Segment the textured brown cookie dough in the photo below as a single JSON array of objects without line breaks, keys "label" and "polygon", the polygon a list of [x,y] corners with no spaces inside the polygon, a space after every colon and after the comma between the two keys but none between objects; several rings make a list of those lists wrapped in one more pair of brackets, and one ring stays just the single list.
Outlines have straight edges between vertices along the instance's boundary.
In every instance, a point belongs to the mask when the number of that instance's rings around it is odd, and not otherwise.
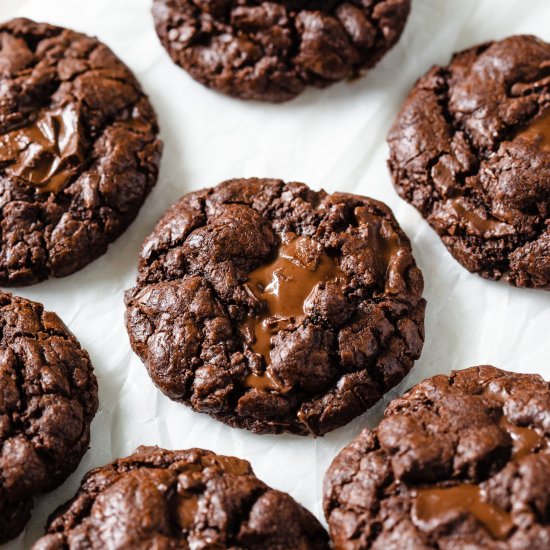
[{"label": "textured brown cookie dough", "polygon": [[75,469],[89,446],[90,424],[97,409],[97,385],[89,357],[56,314],[45,311],[42,305],[0,291],[0,543],[10,540],[20,533],[29,519],[33,503],[33,496],[56,487]]},{"label": "textured brown cookie dough", "polygon": [[221,456],[205,450],[169,451],[154,447],[140,447],[133,455],[87,473],[76,496],[49,519],[46,535],[34,545],[33,550],[155,549],[270,550],[302,549],[307,550],[329,550],[328,535],[316,518],[287,494],[272,489],[256,478],[248,462],[234,457]]},{"label": "textured brown cookie dough", "polygon": [[96,39],[65,29],[24,19],[15,19],[0,26],[0,285],[27,285],[53,276],[60,277],[77,271],[105,252],[109,244],[129,226],[156,180],[161,149],[155,113],[132,73],[108,48]]},{"label": "textured brown cookie dough", "polygon": [[132,347],[144,362],[155,384],[170,398],[185,403],[232,426],[246,428],[259,433],[283,431],[321,435],[344,424],[370,407],[406,375],[421,352],[424,334],[423,278],[413,259],[410,244],[387,206],[370,198],[341,193],[313,192],[305,184],[263,179],[237,179],[185,196],[166,212],[142,247],[137,285],[126,293],[126,324]]},{"label": "textured brown cookie dough", "polygon": [[287,0],[268,2],[257,0],[218,0],[211,2],[200,0],[154,0],[153,11],[157,33],[174,62],[181,66],[196,80],[209,87],[235,97],[277,102],[289,100],[303,91],[306,86],[324,87],[341,80],[357,77],[376,64],[400,37],[410,10],[410,0]]},{"label": "textured brown cookie dough", "polygon": [[335,458],[325,477],[324,490],[324,508],[335,550],[425,550],[429,549],[448,550],[542,550],[550,548],[550,385],[539,376],[506,372],[490,366],[480,366],[430,378],[415,386],[401,398],[391,402],[380,425],[374,430],[365,430]]},{"label": "textured brown cookie dough", "polygon": [[484,44],[455,55],[447,67],[434,67],[418,81],[411,91],[388,137],[391,152],[389,164],[399,194],[416,207],[438,233],[453,256],[469,270],[489,279],[503,279],[519,287],[550,288],[550,75],[550,45],[532,36],[514,36],[501,41]]}]

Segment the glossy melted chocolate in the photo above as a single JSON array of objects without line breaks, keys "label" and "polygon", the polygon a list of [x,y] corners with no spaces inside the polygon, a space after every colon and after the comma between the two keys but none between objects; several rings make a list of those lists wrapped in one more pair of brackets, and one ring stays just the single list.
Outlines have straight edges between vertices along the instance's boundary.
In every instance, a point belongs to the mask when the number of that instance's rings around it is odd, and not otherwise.
[{"label": "glossy melted chocolate", "polygon": [[470,229],[472,233],[477,234],[485,238],[500,237],[513,233],[513,227],[496,219],[490,218],[485,219],[472,210],[470,210],[461,203],[461,198],[448,200],[447,204],[458,219],[463,221],[466,226]]},{"label": "glossy melted chocolate", "polygon": [[[417,492],[414,504],[414,514],[419,521],[428,523],[433,519],[454,511],[464,511],[474,516],[487,530],[496,539],[504,539],[514,527],[512,516],[505,510],[487,501],[483,489],[473,484],[461,484],[453,487],[432,489],[422,489]],[[500,426],[507,430],[513,441],[513,449],[512,460],[518,460],[534,452],[540,444],[542,439],[534,429],[514,425],[503,416],[500,421]]]},{"label": "glossy melted chocolate", "polygon": [[[253,335],[251,349],[263,357],[268,367],[270,363],[271,337],[291,325],[298,324],[305,318],[309,300],[317,286],[332,280],[345,277],[335,261],[322,252],[320,244],[306,237],[299,237],[289,232],[284,237],[276,256],[273,260],[250,273],[246,287],[258,300],[264,302],[264,309],[258,316],[250,317],[245,323],[243,329]],[[263,375],[249,374],[245,381],[246,385],[259,389],[282,389],[270,372],[269,367]]]},{"label": "glossy melted chocolate", "polygon": [[545,109],[542,114],[542,115],[535,119],[525,128],[518,133],[516,137],[523,141],[527,141],[536,144],[539,149],[543,151],[550,152],[550,108]]},{"label": "glossy melted chocolate", "polygon": [[16,177],[19,182],[37,187],[42,192],[49,192],[56,193],[63,189],[77,173],[80,166],[84,160],[81,142],[81,134],[78,113],[73,105],[69,104],[52,111],[41,111],[34,122],[25,127],[12,131],[0,136],[0,164],[6,164],[5,173],[9,176]]},{"label": "glossy melted chocolate", "polygon": [[366,208],[357,208],[355,212],[358,220],[362,224],[366,224],[368,228],[368,241],[378,265],[378,271],[384,277],[385,283],[384,291],[389,294],[397,293],[402,290],[401,286],[404,279],[404,274],[407,269],[413,262],[412,256],[408,248],[402,245],[399,235],[395,232],[390,223],[380,217],[372,215]]}]

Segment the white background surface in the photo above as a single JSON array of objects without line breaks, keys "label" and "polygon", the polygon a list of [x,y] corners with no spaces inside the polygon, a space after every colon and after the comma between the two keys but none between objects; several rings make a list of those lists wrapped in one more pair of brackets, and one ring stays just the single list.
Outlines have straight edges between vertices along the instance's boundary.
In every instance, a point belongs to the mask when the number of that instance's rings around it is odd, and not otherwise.
[{"label": "white background surface", "polygon": [[172,449],[198,446],[248,459],[261,479],[274,487],[288,492],[322,519],[321,486],[323,475],[333,457],[363,426],[376,424],[383,409],[383,403],[345,427],[318,439],[289,436],[260,436],[231,428],[170,401],[153,386],[139,360],[131,353],[123,321],[123,290],[133,285],[139,246],[165,209],[184,193],[233,177],[250,176],[276,177],[305,182],[313,187],[370,195],[389,204],[413,243],[415,257],[425,276],[427,307],[425,351],[408,378],[387,397],[398,395],[417,381],[434,374],[488,362],[509,370],[540,373],[550,379],[550,292],[516,289],[469,274],[456,263],[416,211],[399,199],[392,187],[386,167],[387,150],[385,135],[412,82],[434,63],[447,63],[452,52],[485,40],[501,38],[514,33],[532,33],[550,41],[550,4],[549,0],[413,0],[413,9],[402,40],[367,77],[350,84],[344,82],[324,91],[310,90],[294,101],[279,106],[233,100],[203,88],[172,63],[157,39],[150,13],[151,0],[0,0],[0,21],[18,15],[69,27],[100,37],[133,69],[157,110],[165,146],[159,182],[132,227],[101,258],[75,275],[13,291],[42,303],[59,314],[90,353],[99,382],[100,409],[93,424],[91,447],[75,474],[58,490],[36,499],[34,514],[23,536],[2,548],[28,548],[40,536],[48,514],[73,495],[84,472],[131,452],[140,444],[156,444]]}]

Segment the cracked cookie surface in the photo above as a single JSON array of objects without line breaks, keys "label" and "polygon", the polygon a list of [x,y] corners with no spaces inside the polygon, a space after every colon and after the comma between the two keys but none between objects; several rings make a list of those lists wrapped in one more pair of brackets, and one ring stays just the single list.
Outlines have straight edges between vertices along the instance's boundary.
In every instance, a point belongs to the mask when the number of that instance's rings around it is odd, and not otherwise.
[{"label": "cracked cookie surface", "polygon": [[410,550],[467,548],[473,550],[518,550],[550,548],[550,385],[537,375],[511,373],[489,366],[480,366],[454,372],[449,376],[439,375],[425,380],[388,405],[384,418],[375,430],[366,429],[335,458],[324,479],[324,508],[335,550],[400,550],[405,547]]},{"label": "cracked cookie surface", "polygon": [[97,409],[97,384],[88,355],[58,316],[45,310],[41,305],[0,291],[0,543],[12,539],[21,532],[30,516],[35,495],[57,487],[77,466],[88,447],[90,436],[90,424]]},{"label": "cracked cookie surface", "polygon": [[313,192],[305,184],[253,178],[230,180],[212,188],[188,194],[168,210],[142,247],[137,285],[126,293],[126,324],[133,350],[144,362],[154,383],[168,396],[229,424],[261,433],[286,432],[321,435],[344,424],[369,408],[408,373],[421,351],[424,335],[423,278],[413,259],[409,241],[386,205],[369,198],[343,193]]},{"label": "cracked cookie surface", "polygon": [[433,68],[415,84],[389,134],[390,157],[389,164],[397,190],[402,197],[415,206],[437,232],[452,255],[467,269],[489,279],[503,279],[516,286],[550,289],[550,45],[532,36],[514,36],[498,42],[487,43],[456,54],[448,66]]},{"label": "cracked cookie surface", "polygon": [[218,0],[210,3],[200,0],[155,0],[153,10],[157,33],[172,59],[200,83],[234,97],[278,102],[289,100],[303,91],[306,86],[324,87],[341,80],[357,77],[376,64],[400,37],[410,10],[410,0],[287,0],[268,2],[257,0]]},{"label": "cracked cookie surface", "polygon": [[155,113],[132,73],[108,48],[96,39],[65,29],[24,19],[16,19],[0,25],[0,285],[29,285],[51,276],[60,277],[77,271],[105,252],[107,248],[130,224],[156,181],[161,150]]},{"label": "cracked cookie surface", "polygon": [[169,451],[154,447],[140,447],[134,454],[87,473],[76,496],[50,518],[46,535],[34,545],[33,550],[128,548],[196,549],[277,550],[296,548],[307,550],[329,550],[328,534],[314,516],[285,493],[272,489],[256,478],[248,462],[234,457],[221,456],[204,450]]}]

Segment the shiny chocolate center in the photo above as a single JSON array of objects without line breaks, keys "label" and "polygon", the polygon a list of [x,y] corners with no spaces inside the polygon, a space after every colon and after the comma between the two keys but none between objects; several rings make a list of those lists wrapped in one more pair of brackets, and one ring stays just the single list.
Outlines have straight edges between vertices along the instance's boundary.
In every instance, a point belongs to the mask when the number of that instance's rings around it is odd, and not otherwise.
[{"label": "shiny chocolate center", "polygon": [[[309,300],[318,286],[335,279],[344,278],[344,274],[334,260],[321,251],[321,245],[311,239],[288,233],[284,237],[275,257],[272,261],[255,269],[249,275],[246,287],[258,301],[263,302],[264,306],[259,315],[248,318],[242,327],[244,332],[250,335],[252,351],[261,355],[269,368],[270,362],[271,339],[274,335],[290,326],[301,323],[305,316]],[[245,380],[247,386],[259,389],[280,389],[279,385],[268,368],[263,375],[249,374]]]},{"label": "shiny chocolate center", "polygon": [[[417,491],[414,503],[414,511],[416,518],[420,521],[428,523],[452,511],[464,511],[475,517],[495,539],[504,539],[514,527],[513,519],[510,513],[496,505],[486,501],[486,496],[482,488],[473,484],[462,484],[448,488],[422,489]],[[534,452],[541,442],[542,438],[534,429],[514,425],[503,416],[499,423],[510,435],[513,441],[512,460],[518,460]]]},{"label": "shiny chocolate center", "polygon": [[84,160],[82,147],[79,137],[82,133],[80,129],[79,117],[74,105],[69,104],[52,111],[41,111],[34,122],[26,126],[0,136],[0,164],[6,164],[4,171],[9,176],[16,177],[20,182],[37,187],[41,192],[60,192],[77,173],[80,166]]},{"label": "shiny chocolate center", "polygon": [[415,514],[419,521],[427,522],[455,510],[464,510],[471,514],[497,539],[504,539],[513,527],[512,519],[509,513],[494,505],[484,501],[482,492],[478,486],[469,484],[463,484],[454,487],[438,489],[428,489],[419,491],[415,501]]}]

